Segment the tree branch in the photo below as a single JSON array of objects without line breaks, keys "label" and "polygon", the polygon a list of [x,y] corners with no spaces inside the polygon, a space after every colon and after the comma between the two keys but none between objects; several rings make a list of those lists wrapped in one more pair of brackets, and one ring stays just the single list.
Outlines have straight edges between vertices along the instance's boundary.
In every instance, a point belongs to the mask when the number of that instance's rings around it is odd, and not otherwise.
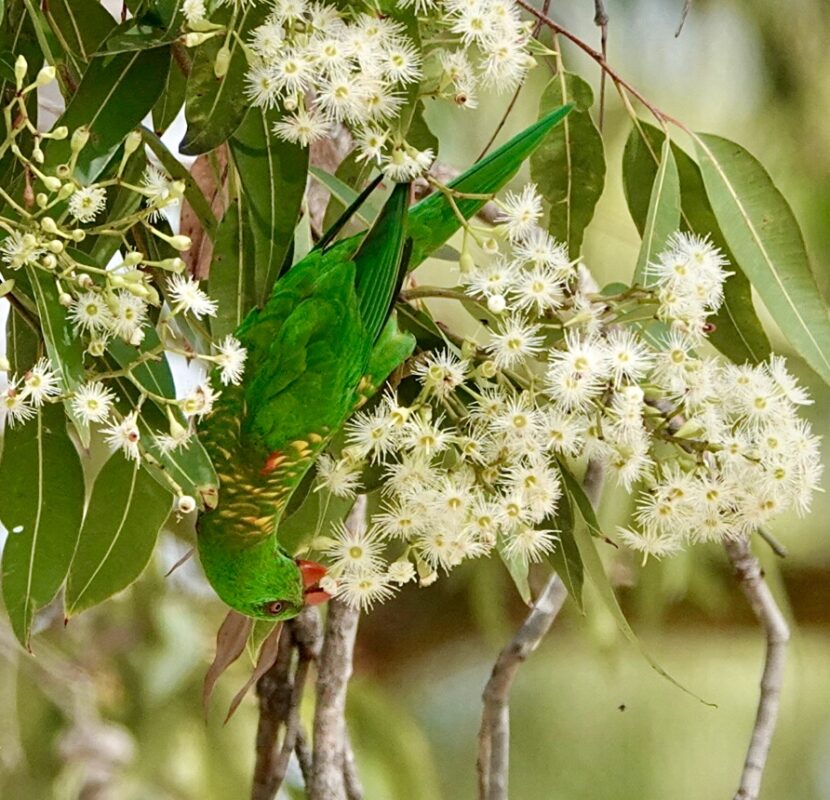
[{"label": "tree branch", "polygon": [[[318,666],[311,779],[307,787],[309,800],[347,800],[345,775],[347,746],[347,736],[345,720],[345,706],[347,685],[352,672],[352,661],[359,616],[359,610],[336,598],[329,602],[326,631]],[[360,495],[346,522],[347,527],[353,530],[366,526],[366,497]]]},{"label": "tree branch", "polygon": [[789,627],[765,580],[761,566],[751,551],[748,540],[726,541],[725,549],[735,569],[740,585],[765,633],[766,639],[766,655],[760,687],[760,695],[756,717],[739,787],[735,795],[735,800],[758,800],[763,774],[778,716],[785,664],[786,646],[790,636]]},{"label": "tree branch", "polygon": [[482,800],[508,800],[509,724],[509,696],[511,687],[519,667],[539,644],[551,626],[566,598],[567,592],[558,576],[553,575],[542,590],[526,619],[513,638],[501,652],[495,664],[483,694],[484,707],[479,737],[478,771],[479,775],[479,795]]}]

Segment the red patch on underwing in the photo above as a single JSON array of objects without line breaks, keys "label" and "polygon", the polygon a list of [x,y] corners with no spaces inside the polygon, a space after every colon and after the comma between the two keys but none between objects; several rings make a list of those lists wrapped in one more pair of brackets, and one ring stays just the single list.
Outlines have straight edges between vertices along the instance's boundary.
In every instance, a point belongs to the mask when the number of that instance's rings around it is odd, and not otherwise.
[{"label": "red patch on underwing", "polygon": [[279,466],[283,462],[285,461],[286,456],[279,451],[273,451],[268,457],[260,471],[260,475],[267,475]]}]

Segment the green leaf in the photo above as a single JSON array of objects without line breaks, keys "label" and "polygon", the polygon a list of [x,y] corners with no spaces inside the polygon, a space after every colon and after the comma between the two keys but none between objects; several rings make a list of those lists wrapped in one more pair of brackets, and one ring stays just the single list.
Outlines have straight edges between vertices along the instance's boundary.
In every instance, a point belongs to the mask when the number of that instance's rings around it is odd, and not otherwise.
[{"label": "green leaf", "polygon": [[189,171],[184,167],[179,159],[169,151],[157,134],[142,126],[141,133],[144,141],[172,178],[183,182],[185,186],[185,198],[197,217],[202,226],[212,239],[215,235],[218,223],[209,203]]},{"label": "green leaf", "polygon": [[[681,228],[701,236],[706,236],[727,256],[734,274],[724,283],[724,302],[717,314],[711,317],[716,329],[708,336],[711,343],[727,356],[737,363],[748,361],[756,363],[767,357],[770,351],[769,343],[754,308],[750,285],[723,236],[708,200],[699,167],[689,155],[673,142],[672,148],[679,175],[681,198]],[[632,131],[626,144],[623,160],[623,178],[626,197],[631,215],[641,235],[644,228],[653,184],[665,135],[661,130],[640,120]]]},{"label": "green leaf", "polygon": [[[187,129],[179,150],[186,155],[196,155],[210,151],[226,141],[240,125],[251,103],[245,91],[245,80],[248,64],[242,42],[246,41],[251,30],[264,22],[270,10],[267,3],[247,4],[241,13],[235,34],[227,37],[216,36],[196,48],[186,89],[185,110]],[[230,58],[226,74],[221,78],[216,78],[215,70],[216,56],[227,41]],[[217,16],[216,22],[227,23],[229,12]]]},{"label": "green leaf", "polygon": [[170,511],[171,497],[139,463],[124,458],[121,453],[116,453],[107,462],[97,476],[78,540],[77,547],[68,575],[65,600],[67,618],[99,603],[130,585],[141,573],[149,562],[159,531]]},{"label": "green leaf", "polygon": [[209,276],[209,295],[218,302],[218,313],[211,321],[211,333],[218,339],[233,333],[255,304],[255,262],[253,237],[241,199],[237,199],[229,206],[218,227]]},{"label": "green leaf", "polygon": [[239,174],[253,235],[255,262],[254,300],[261,306],[267,300],[291,245],[306,185],[309,151],[294,144],[278,140],[269,133],[280,115],[278,111],[268,112],[253,106],[229,142],[232,155]]},{"label": "green leaf", "polygon": [[[85,372],[83,363],[84,349],[81,339],[76,334],[59,301],[59,292],[53,277],[36,268],[26,267],[37,307],[47,354],[65,392],[71,392],[85,382]],[[66,400],[64,404],[68,415],[73,421],[83,445],[88,446],[90,440],[89,425],[76,416],[71,407],[70,400]]]},{"label": "green leaf", "polygon": [[[168,49],[156,49],[93,59],[79,87],[57,124],[66,125],[70,131],[82,126],[88,126],[91,138],[78,157],[75,175],[83,183],[93,183],[102,173],[127,134],[139,125],[155,103],[164,87],[170,63],[170,55]],[[45,151],[47,166],[52,167],[68,162],[70,157],[70,137],[62,141],[51,140]]]},{"label": "green leaf", "polygon": [[84,498],[83,473],[78,455],[67,433],[63,411],[58,405],[46,405],[32,421],[6,430],[0,473],[3,500],[0,506],[0,520],[9,532],[2,558],[2,589],[5,605],[16,636],[24,646],[29,647],[31,625],[34,613],[52,600],[63,582],[70,565],[80,524]]},{"label": "green leaf", "polygon": [[44,7],[45,16],[58,40],[65,51],[79,58],[84,62],[88,62],[99,46],[117,25],[116,21],[98,0],[51,0]]},{"label": "green leaf", "polygon": [[666,139],[663,144],[660,160],[652,187],[642,238],[633,280],[635,284],[643,286],[653,285],[654,281],[649,279],[648,266],[664,248],[669,237],[678,230],[680,222],[680,191],[679,178],[670,140]]},{"label": "green leaf", "polygon": [[37,359],[40,339],[36,333],[15,308],[11,308],[6,321],[6,356],[9,360],[11,373],[25,373]]},{"label": "green leaf", "polygon": [[830,383],[830,318],[813,276],[800,229],[790,207],[760,163],[739,145],[717,136],[704,134],[696,137],[695,142],[707,195],[724,236],[742,268],[788,340],[825,381]]},{"label": "green leaf", "polygon": [[577,75],[561,71],[548,83],[540,102],[540,117],[555,108],[570,103],[575,107],[559,127],[549,135],[530,159],[531,176],[550,207],[548,230],[558,241],[567,244],[571,258],[579,257],[585,229],[593,216],[596,205],[603,191],[606,169],[602,138],[589,113],[593,100],[593,93],[589,84]]},{"label": "green leaf", "polygon": [[529,571],[529,564],[516,557],[510,557],[505,551],[501,543],[496,546],[501,559],[505,565],[524,603],[529,606],[532,604],[532,594],[530,588],[528,579]]},{"label": "green leaf", "polygon": [[580,483],[563,462],[558,461],[566,493],[579,511],[581,523],[577,521],[572,528],[574,540],[585,575],[590,579],[603,603],[617,624],[624,637],[638,648],[645,659],[656,672],[679,688],[707,705],[712,705],[695,694],[681,684],[660,666],[647,652],[628,622],[620,606],[595,545],[594,536],[598,536],[607,541],[599,526],[593,506]]},{"label": "green leaf", "polygon": [[552,522],[554,527],[558,532],[559,542],[555,550],[548,555],[549,562],[559,576],[580,611],[584,614],[584,606],[582,594],[584,581],[584,570],[580,554],[574,536],[574,514],[569,495],[566,491],[560,499],[556,516]]},{"label": "green leaf", "polygon": [[165,87],[159,99],[152,110],[152,121],[154,132],[159,135],[166,131],[176,118],[184,103],[187,81],[187,77],[179,66],[174,61],[169,70]]}]

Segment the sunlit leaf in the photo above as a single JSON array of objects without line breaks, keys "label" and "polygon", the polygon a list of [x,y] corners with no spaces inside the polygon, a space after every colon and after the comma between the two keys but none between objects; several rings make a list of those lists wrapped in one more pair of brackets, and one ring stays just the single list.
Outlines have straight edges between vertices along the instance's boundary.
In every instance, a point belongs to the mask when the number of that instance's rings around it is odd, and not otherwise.
[{"label": "sunlit leaf", "polygon": [[44,14],[54,33],[64,50],[79,58],[83,62],[88,62],[101,43],[113,30],[117,24],[113,17],[98,0],[49,0],[48,5],[44,3]]},{"label": "sunlit leaf", "polygon": [[240,126],[229,141],[231,151],[241,182],[252,231],[255,255],[255,275],[254,298],[258,305],[262,305],[269,295],[290,247],[306,185],[308,160],[308,149],[276,139],[270,131],[279,117],[278,111],[268,112],[254,106],[249,110]]},{"label": "sunlit leaf", "polygon": [[566,104],[573,104],[573,110],[545,140],[530,159],[531,176],[549,206],[548,229],[555,239],[566,244],[572,259],[579,256],[585,230],[593,215],[604,186],[606,168],[602,138],[589,113],[593,102],[593,93],[588,83],[577,75],[561,71],[547,85],[540,102],[540,115],[544,116],[553,109]]},{"label": "sunlit leaf", "polygon": [[[679,175],[681,196],[681,228],[701,236],[709,236],[713,244],[723,252],[730,263],[729,269],[733,272],[724,285],[724,301],[719,311],[711,319],[716,329],[707,338],[723,353],[737,363],[762,361],[770,352],[770,346],[754,308],[750,284],[724,239],[707,197],[699,167],[689,155],[673,142],[672,148]],[[632,131],[626,144],[623,160],[623,182],[630,213],[641,235],[644,228],[652,188],[665,136],[661,130],[640,120]]]},{"label": "sunlit leaf", "polygon": [[529,573],[529,564],[514,555],[508,555],[500,543],[497,548],[500,557],[507,569],[524,603],[528,606],[532,604],[532,594],[530,588],[528,579]]},{"label": "sunlit leaf", "polygon": [[679,178],[670,140],[666,139],[663,143],[660,160],[652,186],[648,208],[642,234],[642,241],[633,278],[634,283],[643,286],[654,285],[654,276],[649,274],[648,267],[664,249],[670,236],[678,230],[680,222],[680,191]]},{"label": "sunlit leaf", "polygon": [[552,523],[558,534],[559,541],[554,551],[548,555],[548,560],[562,581],[570,596],[576,604],[580,611],[584,613],[584,606],[582,594],[584,579],[584,570],[579,552],[574,536],[574,514],[569,495],[566,491],[560,499],[556,515]]},{"label": "sunlit leaf", "polygon": [[722,232],[743,270],[789,341],[825,381],[830,383],[830,318],[811,271],[801,231],[789,205],[760,163],[741,146],[720,137],[704,134],[696,137],[695,142],[707,194]]},{"label": "sunlit leaf", "polygon": [[97,475],[81,529],[75,554],[69,571],[65,596],[66,616],[71,616],[104,601],[131,584],[142,572],[150,560],[159,531],[171,509],[171,494],[163,489],[139,463],[124,458],[121,453],[115,453]]},{"label": "sunlit leaf", "polygon": [[5,604],[15,635],[28,648],[33,614],[50,602],[64,581],[71,561],[80,527],[84,495],[83,474],[78,454],[67,433],[65,416],[60,405],[46,405],[27,423],[6,430],[0,469],[0,486],[2,490],[0,520],[9,532],[2,558],[2,591]]}]

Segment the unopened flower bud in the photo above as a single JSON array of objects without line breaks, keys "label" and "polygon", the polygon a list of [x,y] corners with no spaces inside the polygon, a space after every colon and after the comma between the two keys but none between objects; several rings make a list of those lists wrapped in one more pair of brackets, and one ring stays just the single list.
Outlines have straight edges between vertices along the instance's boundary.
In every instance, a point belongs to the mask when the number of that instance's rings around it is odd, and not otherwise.
[{"label": "unopened flower bud", "polygon": [[85,147],[89,140],[90,134],[89,129],[85,127],[78,127],[73,133],[71,137],[70,145],[72,153],[78,153]]},{"label": "unopened flower bud", "polygon": [[129,343],[137,348],[142,343],[145,337],[145,331],[141,328],[137,328],[130,337]]},{"label": "unopened flower bud", "polygon": [[487,301],[487,308],[494,314],[501,314],[505,309],[507,304],[503,295],[499,294],[496,294],[489,297]]},{"label": "unopened flower bud", "polygon": [[50,65],[46,65],[40,69],[36,77],[35,82],[36,86],[40,87],[45,86],[54,81],[56,74],[56,70],[54,66]]},{"label": "unopened flower bud", "polygon": [[52,239],[47,243],[47,247],[50,252],[54,254],[60,254],[64,249],[64,243],[59,239]]},{"label": "unopened flower bud", "polygon": [[18,89],[22,88],[23,83],[25,79],[28,67],[27,61],[23,55],[19,55],[16,60],[14,69],[15,77]]},{"label": "unopened flower bud", "polygon": [[65,292],[61,292],[58,299],[60,304],[65,307],[70,307],[73,303],[73,297],[69,294]]},{"label": "unopened flower bud", "polygon": [[167,259],[165,259],[159,263],[159,268],[178,273],[183,272],[186,267],[185,261],[178,257]]},{"label": "unopened flower bud", "polygon": [[63,184],[61,180],[57,177],[44,175],[41,180],[48,190],[52,192],[58,192],[61,188]]},{"label": "unopened flower bud", "polygon": [[462,274],[468,274],[475,269],[475,262],[472,256],[468,251],[464,251],[460,257],[459,264],[460,270]]},{"label": "unopened flower bud", "polygon": [[51,253],[43,256],[40,262],[43,267],[50,270],[54,269],[57,265],[57,260],[55,256]]},{"label": "unopened flower bud", "polygon": [[58,141],[66,139],[68,137],[69,133],[67,126],[59,126],[50,131],[49,137],[53,139]]},{"label": "unopened flower bud", "polygon": [[78,285],[85,289],[90,289],[94,284],[94,282],[90,275],[83,273],[77,277],[77,281]]},{"label": "unopened flower bud", "polygon": [[67,199],[76,191],[76,187],[71,183],[68,182],[63,184],[58,194],[58,199],[63,200]]},{"label": "unopened flower bud", "polygon": [[177,498],[177,512],[181,514],[188,514],[192,512],[196,509],[196,503],[194,497],[187,495],[182,495]]},{"label": "unopened flower bud", "polygon": [[168,239],[169,244],[175,249],[181,252],[187,251],[191,248],[192,244],[190,237],[181,234],[177,234]]},{"label": "unopened flower bud", "polygon": [[41,192],[36,194],[35,200],[37,204],[40,208],[45,208],[48,204],[48,196],[44,193]]},{"label": "unopened flower bud", "polygon": [[123,262],[125,266],[132,267],[136,266],[141,263],[145,255],[139,251],[132,250],[124,256]]},{"label": "unopened flower bud", "polygon": [[11,370],[11,366],[9,360],[4,356],[0,356],[0,371],[7,372]]},{"label": "unopened flower bud", "polygon": [[135,152],[141,144],[142,138],[139,131],[133,130],[126,137],[124,145],[124,154],[125,158]]},{"label": "unopened flower bud", "polygon": [[39,164],[44,163],[45,159],[44,153],[40,147],[34,146],[31,154],[32,160]]},{"label": "unopened flower bud", "polygon": [[221,79],[227,74],[231,58],[230,48],[226,42],[218,52],[214,64],[214,74],[216,78]]},{"label": "unopened flower bud", "polygon": [[76,228],[71,231],[71,237],[73,241],[78,242],[82,242],[86,237],[86,231],[80,228]]}]

